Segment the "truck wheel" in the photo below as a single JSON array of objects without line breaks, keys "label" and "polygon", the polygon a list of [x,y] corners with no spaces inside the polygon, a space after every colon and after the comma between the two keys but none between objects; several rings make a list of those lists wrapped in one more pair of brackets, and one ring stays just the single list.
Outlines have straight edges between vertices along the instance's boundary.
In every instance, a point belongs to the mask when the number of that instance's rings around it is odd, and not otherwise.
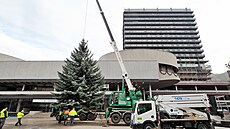
[{"label": "truck wheel", "polygon": [[96,118],[96,114],[95,114],[91,112],[89,112],[87,116],[87,119],[90,120],[95,120]]},{"label": "truck wheel", "polygon": [[87,117],[85,113],[81,113],[79,114],[79,118],[82,122],[83,121],[87,120]]},{"label": "truck wheel", "polygon": [[197,128],[198,129],[209,129],[207,125],[202,123],[198,125]]},{"label": "truck wheel", "polygon": [[123,119],[126,124],[126,125],[130,125],[131,121],[131,114],[130,113],[126,113],[123,117]]},{"label": "truck wheel", "polygon": [[143,129],[153,129],[155,126],[149,123],[145,124]]},{"label": "truck wheel", "polygon": [[111,115],[111,120],[114,124],[118,124],[120,122],[121,118],[119,114],[117,113],[115,113]]}]

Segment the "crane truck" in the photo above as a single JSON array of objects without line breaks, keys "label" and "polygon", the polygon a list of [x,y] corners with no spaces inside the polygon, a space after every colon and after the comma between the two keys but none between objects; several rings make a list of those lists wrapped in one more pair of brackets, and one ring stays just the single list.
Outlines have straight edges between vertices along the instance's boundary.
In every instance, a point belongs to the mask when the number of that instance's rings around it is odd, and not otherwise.
[{"label": "crane truck", "polygon": [[135,106],[134,106],[132,115],[131,124],[131,128],[136,129],[150,129],[154,128],[163,129],[174,129],[180,127],[194,129],[214,129],[211,116],[209,113],[208,109],[210,106],[208,98],[206,94],[180,94],[176,95],[162,95],[154,96],[154,99],[150,101],[140,101],[136,102]]},{"label": "crane truck", "polygon": [[113,37],[113,36],[103,12],[99,2],[100,1],[96,0],[98,6],[102,17],[105,24],[107,30],[109,34],[111,41],[110,43],[113,49],[119,64],[122,72],[122,76],[126,83],[128,88],[129,93],[127,94],[125,93],[125,89],[123,84],[122,87],[122,91],[113,91],[110,95],[108,101],[108,108],[110,113],[109,117],[110,117],[112,122],[116,124],[118,124],[122,118],[124,122],[129,125],[131,120],[131,111],[136,101],[142,98],[142,94],[140,91],[136,91],[135,93],[135,89],[131,82],[123,61],[118,49],[115,41]]}]

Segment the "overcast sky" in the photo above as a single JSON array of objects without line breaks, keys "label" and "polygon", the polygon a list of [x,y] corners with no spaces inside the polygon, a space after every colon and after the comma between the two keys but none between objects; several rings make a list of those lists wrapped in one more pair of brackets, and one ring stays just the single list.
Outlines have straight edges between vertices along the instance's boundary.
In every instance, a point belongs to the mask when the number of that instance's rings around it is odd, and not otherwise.
[{"label": "overcast sky", "polygon": [[[84,38],[88,41],[89,48],[94,55],[94,59],[98,60],[103,55],[113,50],[109,43],[110,39],[100,14],[95,0],[88,0],[0,0],[0,53],[6,54],[26,60],[64,60],[70,57],[70,54],[74,48],[78,47],[79,42]],[[194,11],[201,41],[204,50],[205,58],[212,67],[213,73],[222,73],[228,69],[224,65],[230,61],[230,54],[229,50],[230,46],[230,14],[230,0],[100,0],[100,2],[110,27],[117,43],[119,50],[122,50],[122,36],[123,14],[123,9],[128,8],[189,8]]]}]

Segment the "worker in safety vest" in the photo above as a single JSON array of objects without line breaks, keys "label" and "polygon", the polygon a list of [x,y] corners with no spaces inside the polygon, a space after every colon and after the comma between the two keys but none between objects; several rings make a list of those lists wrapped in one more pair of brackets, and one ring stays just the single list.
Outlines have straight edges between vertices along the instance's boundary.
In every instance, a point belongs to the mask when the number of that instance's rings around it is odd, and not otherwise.
[{"label": "worker in safety vest", "polygon": [[16,127],[19,123],[19,125],[22,125],[21,122],[22,117],[24,117],[24,112],[23,109],[20,113],[20,110],[17,114],[18,121],[17,122],[15,125]]},{"label": "worker in safety vest", "polygon": [[74,125],[73,124],[74,119],[77,114],[77,111],[76,113],[75,108],[74,108],[69,112],[70,120],[70,125]]},{"label": "worker in safety vest", "polygon": [[61,123],[62,119],[63,113],[62,109],[60,107],[58,114],[58,119],[59,117],[58,122],[59,123]]},{"label": "worker in safety vest", "polygon": [[64,125],[66,125],[66,122],[69,116],[69,109],[66,109],[64,112],[64,118],[63,116],[64,121]]},{"label": "worker in safety vest", "polygon": [[5,108],[2,110],[1,109],[0,116],[0,129],[2,129],[2,128],[4,125],[5,121],[8,116],[8,110],[7,112],[8,108],[7,107]]}]

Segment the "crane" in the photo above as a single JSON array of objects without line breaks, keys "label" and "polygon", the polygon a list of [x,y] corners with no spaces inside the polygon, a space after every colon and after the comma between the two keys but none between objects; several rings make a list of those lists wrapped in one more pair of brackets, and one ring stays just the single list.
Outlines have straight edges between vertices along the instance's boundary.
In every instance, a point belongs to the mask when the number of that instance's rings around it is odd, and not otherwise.
[{"label": "crane", "polygon": [[102,17],[105,24],[110,37],[111,41],[110,43],[113,49],[115,54],[120,66],[122,72],[122,76],[125,80],[130,91],[131,90],[135,90],[135,89],[132,84],[126,69],[121,56],[119,52],[118,48],[116,44],[116,41],[115,41],[111,31],[109,27],[108,23],[104,15],[104,11],[103,13],[102,9],[98,0],[96,0],[97,3]]},{"label": "crane", "polygon": [[[100,1],[96,0],[98,6],[102,17],[105,24],[107,30],[109,34],[111,41],[110,43],[113,49],[119,64],[122,72],[122,76],[126,83],[128,87],[129,93],[130,94],[126,95],[124,90],[124,86],[122,86],[122,92],[120,91],[114,91],[110,96],[108,101],[109,105],[108,107],[110,110],[110,117],[112,121],[112,122],[116,124],[120,122],[120,119],[123,119],[126,124],[129,125],[131,121],[131,112],[132,108],[136,102],[138,100],[142,97],[142,93],[140,91],[136,92],[134,87],[132,84],[126,69],[120,53],[118,49],[115,41],[111,31],[109,27],[108,23],[105,17],[99,2]],[[121,97],[120,95],[121,93]]]}]

